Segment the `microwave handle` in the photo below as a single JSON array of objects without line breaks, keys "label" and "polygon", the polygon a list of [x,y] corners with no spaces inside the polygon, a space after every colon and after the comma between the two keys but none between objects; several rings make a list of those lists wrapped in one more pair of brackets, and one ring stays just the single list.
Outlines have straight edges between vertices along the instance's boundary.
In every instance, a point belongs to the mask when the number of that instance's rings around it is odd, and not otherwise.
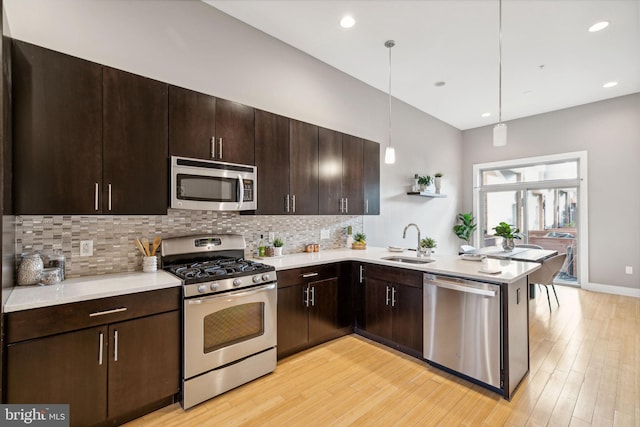
[{"label": "microwave handle", "polygon": [[238,175],[239,187],[239,198],[238,209],[240,209],[242,207],[244,198],[244,187],[243,180],[241,176],[242,175]]}]

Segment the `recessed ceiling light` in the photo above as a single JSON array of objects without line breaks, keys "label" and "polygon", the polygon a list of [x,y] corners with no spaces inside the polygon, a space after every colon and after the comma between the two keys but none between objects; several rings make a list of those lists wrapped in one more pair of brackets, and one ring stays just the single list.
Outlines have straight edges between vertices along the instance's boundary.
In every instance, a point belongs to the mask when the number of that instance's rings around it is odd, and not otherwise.
[{"label": "recessed ceiling light", "polygon": [[434,83],[434,86],[439,87],[445,86],[446,84],[447,83],[443,81],[439,81]]},{"label": "recessed ceiling light", "polygon": [[602,86],[605,88],[610,88],[614,87],[618,85],[618,82],[614,81],[611,81],[606,83]]},{"label": "recessed ceiling light", "polygon": [[491,113],[490,112],[486,112],[482,114],[481,113],[481,117],[487,117],[491,116]]},{"label": "recessed ceiling light", "polygon": [[610,22],[608,21],[600,21],[602,22],[598,22],[589,27],[588,30],[590,32],[597,32],[602,30],[609,26]]},{"label": "recessed ceiling light", "polygon": [[346,15],[340,19],[340,25],[344,28],[350,28],[354,26],[355,24],[355,19],[350,15]]}]

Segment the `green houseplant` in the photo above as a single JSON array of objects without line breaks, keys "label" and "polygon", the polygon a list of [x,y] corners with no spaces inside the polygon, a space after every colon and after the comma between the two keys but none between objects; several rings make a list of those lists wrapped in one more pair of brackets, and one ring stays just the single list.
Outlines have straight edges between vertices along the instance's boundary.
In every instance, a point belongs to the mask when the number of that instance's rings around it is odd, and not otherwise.
[{"label": "green houseplant", "polygon": [[352,248],[355,249],[366,249],[366,236],[363,232],[359,232],[354,235],[354,243],[352,244]]},{"label": "green houseplant", "polygon": [[418,184],[420,185],[421,189],[422,190],[423,190],[430,185],[432,181],[432,177],[429,175],[425,175],[427,176],[420,176],[418,179]]},{"label": "green houseplant", "polygon": [[274,255],[277,256],[281,256],[282,254],[284,243],[282,239],[278,237],[273,240],[274,251]]},{"label": "green houseplant", "polygon": [[458,224],[454,225],[453,230],[457,237],[467,242],[467,244],[471,244],[470,243],[473,233],[477,228],[477,224],[475,223],[475,219],[472,212],[467,213],[459,213],[457,216]]},{"label": "green houseplant", "polygon": [[431,254],[432,250],[433,249],[437,247],[437,243],[433,238],[428,237],[424,238],[420,241],[421,252],[422,251],[428,258]]},{"label": "green houseplant", "polygon": [[492,228],[495,230],[494,236],[498,236],[503,238],[502,244],[503,250],[508,252],[514,249],[515,246],[514,239],[519,239],[521,238],[519,234],[520,232],[519,228],[513,226],[505,222],[500,222],[498,226]]}]

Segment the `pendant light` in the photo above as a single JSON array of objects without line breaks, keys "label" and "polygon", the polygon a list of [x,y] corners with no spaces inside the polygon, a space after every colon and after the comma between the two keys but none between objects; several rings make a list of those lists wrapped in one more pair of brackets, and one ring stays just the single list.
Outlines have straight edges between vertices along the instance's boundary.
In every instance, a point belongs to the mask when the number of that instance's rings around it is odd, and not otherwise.
[{"label": "pendant light", "polygon": [[493,130],[493,146],[498,147],[507,145],[507,125],[502,122],[502,47],[502,0],[499,0],[499,122],[495,126]]},{"label": "pendant light", "polygon": [[385,164],[395,164],[395,148],[391,144],[391,48],[395,46],[395,41],[391,40],[385,41],[385,45],[389,50],[389,88],[388,92],[389,122],[389,131],[388,144],[385,151]]}]

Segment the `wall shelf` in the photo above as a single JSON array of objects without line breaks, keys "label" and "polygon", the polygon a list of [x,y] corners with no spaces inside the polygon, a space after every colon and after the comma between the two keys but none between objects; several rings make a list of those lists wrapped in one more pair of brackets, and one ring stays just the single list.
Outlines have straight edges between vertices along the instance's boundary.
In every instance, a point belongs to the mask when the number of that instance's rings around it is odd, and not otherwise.
[{"label": "wall shelf", "polygon": [[423,192],[407,192],[407,195],[418,196],[433,198],[445,198],[448,196],[444,194],[440,194],[426,191],[421,191]]}]

